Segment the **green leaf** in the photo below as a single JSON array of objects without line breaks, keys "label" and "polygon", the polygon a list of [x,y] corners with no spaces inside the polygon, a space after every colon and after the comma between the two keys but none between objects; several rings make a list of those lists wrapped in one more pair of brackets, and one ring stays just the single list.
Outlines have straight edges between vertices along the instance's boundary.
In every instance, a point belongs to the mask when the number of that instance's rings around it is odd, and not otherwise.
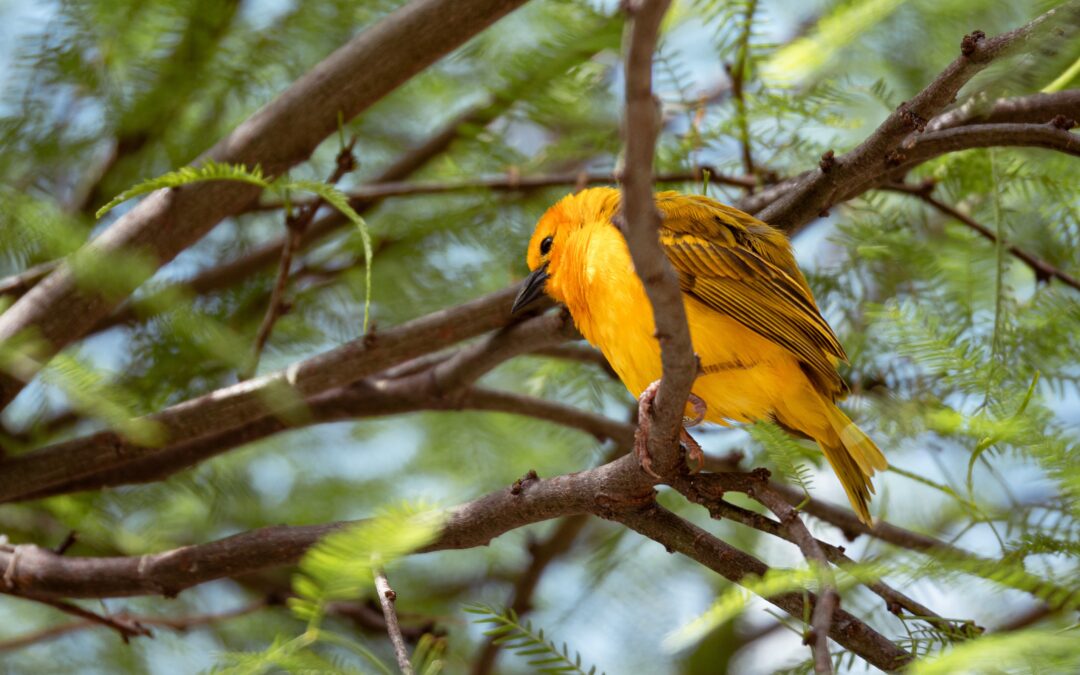
[{"label": "green leaf", "polygon": [[[569,672],[588,675],[583,669],[580,654],[575,652],[573,659],[564,642],[561,651],[553,641],[545,637],[543,629],[534,630],[530,621],[522,624],[516,612],[510,608],[500,611],[483,604],[474,604],[463,607],[465,612],[483,617],[473,623],[498,623],[498,627],[486,632],[485,635],[501,635],[494,642],[524,658],[543,656],[545,658],[532,658],[526,662],[544,673],[560,673]],[[588,671],[589,675],[595,672],[595,665]]]},{"label": "green leaf", "polygon": [[373,587],[373,572],[376,567],[385,566],[433,541],[441,530],[445,516],[442,512],[431,509],[404,506],[392,509],[386,509],[374,517],[328,535],[306,553],[299,565],[299,573],[294,577],[293,588],[299,597],[320,606],[330,601],[357,598]]},{"label": "green leaf", "polygon": [[99,209],[95,215],[98,220],[118,205],[135,197],[166,188],[176,188],[195,183],[219,180],[243,182],[266,189],[270,187],[270,183],[263,174],[259,165],[250,170],[243,165],[238,164],[234,165],[208,160],[197,167],[188,166],[139,183],[123,191]]}]

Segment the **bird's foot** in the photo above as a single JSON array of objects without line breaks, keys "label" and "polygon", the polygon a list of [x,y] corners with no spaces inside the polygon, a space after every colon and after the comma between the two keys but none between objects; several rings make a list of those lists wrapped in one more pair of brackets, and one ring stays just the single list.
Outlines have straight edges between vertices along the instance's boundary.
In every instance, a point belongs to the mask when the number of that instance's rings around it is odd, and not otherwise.
[{"label": "bird's foot", "polygon": [[652,459],[648,447],[649,436],[651,430],[652,408],[660,386],[660,380],[656,380],[647,387],[639,397],[638,408],[638,427],[635,432],[634,443],[635,453],[643,470],[652,477],[658,479],[662,478],[652,469]]},{"label": "bird's foot", "polygon": [[[638,427],[635,433],[634,446],[635,453],[643,470],[652,477],[658,479],[662,477],[652,469],[652,458],[648,448],[648,443],[651,430],[652,409],[660,386],[660,379],[648,385],[639,398],[638,415]],[[705,461],[703,449],[683,427],[680,431],[680,441],[687,451],[687,463],[693,473],[702,470]],[[707,408],[703,399],[691,393],[688,400],[695,410],[695,418],[684,418],[684,426],[691,427],[700,424],[704,419]]]},{"label": "bird's foot", "polygon": [[704,400],[695,394],[691,392],[688,398],[688,402],[693,408],[696,416],[692,418],[684,418],[684,426],[690,428],[699,425],[704,421],[707,410],[707,406]]}]

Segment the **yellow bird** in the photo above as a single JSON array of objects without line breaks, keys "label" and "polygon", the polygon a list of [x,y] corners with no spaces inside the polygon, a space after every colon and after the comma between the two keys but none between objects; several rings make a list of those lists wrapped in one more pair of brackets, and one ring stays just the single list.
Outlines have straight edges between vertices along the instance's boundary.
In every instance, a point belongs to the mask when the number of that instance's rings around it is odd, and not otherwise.
[{"label": "yellow bird", "polygon": [[[797,266],[786,235],[747,214],[709,198],[669,191],[654,196],[661,215],[660,244],[678,275],[693,345],[703,367],[690,395],[700,418],[726,426],[731,422],[773,421],[794,435],[815,440],[839,478],[860,520],[872,523],[867,504],[874,489],[869,477],[888,466],[880,449],[834,404],[848,392],[835,366],[847,357],[831,328],[821,316],[808,285]],[[663,372],[650,304],[634,268],[625,240],[611,220],[620,210],[621,192],[611,188],[593,188],[562,198],[541,217],[529,244],[526,261],[532,271],[514,305],[515,313],[545,292],[568,308],[579,330],[588,341],[599,348],[634,397],[655,395],[655,384]]]}]

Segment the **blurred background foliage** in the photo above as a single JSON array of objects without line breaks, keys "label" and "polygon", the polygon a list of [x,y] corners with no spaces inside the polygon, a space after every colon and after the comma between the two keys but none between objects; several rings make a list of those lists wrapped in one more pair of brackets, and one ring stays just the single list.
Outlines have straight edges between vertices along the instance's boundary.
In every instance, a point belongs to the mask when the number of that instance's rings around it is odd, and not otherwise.
[{"label": "blurred background foliage", "polygon": [[[817,298],[851,355],[852,412],[897,467],[879,480],[875,514],[1064,585],[1077,586],[1080,555],[1080,292],[1059,282],[1041,283],[1024,263],[910,195],[872,190],[812,224],[793,240]],[[403,3],[383,0],[6,0],[0,11],[0,278],[73,252],[130,205],[95,221],[96,209],[138,181],[184,166],[345,41]],[[1018,26],[1057,3],[1040,0],[683,0],[672,7],[655,65],[665,118],[657,171],[680,171],[708,163],[724,173],[784,177],[813,167],[825,149],[849,150],[956,56],[961,35],[978,28],[992,35]],[[135,555],[206,541],[271,523],[303,524],[362,517],[403,501],[451,505],[503,487],[531,468],[545,477],[596,465],[610,450],[580,432],[497,413],[440,412],[336,424],[285,433],[223,455],[162,482],[0,506],[0,531],[12,541],[54,546],[75,529],[80,555]],[[366,181],[452,120],[461,120],[450,143],[409,178],[466,182],[480,177],[614,170],[619,160],[622,17],[613,1],[534,0],[380,102],[342,130],[355,138],[359,169],[341,182],[342,190]],[[799,628],[757,600],[743,600],[736,617],[675,654],[663,650],[664,636],[698,616],[727,588],[714,574],[606,521],[589,520],[569,551],[551,564],[533,599],[531,621],[609,673],[807,672]],[[214,292],[173,296],[165,312],[99,332],[70,348],[3,414],[3,446],[13,454],[110,425],[133,435],[125,420],[233,383],[264,312],[274,273],[272,264]],[[386,327],[503,287],[524,275],[524,245],[543,209],[574,186],[510,191],[478,190],[386,199],[364,212],[375,244],[372,321]],[[5,672],[198,672],[215,667],[368,670],[372,661],[341,645],[318,644],[293,661],[255,660],[306,631],[304,617],[273,605],[234,619],[125,644],[111,632],[93,629],[0,654]],[[1080,274],[1080,172],[1074,158],[1046,151],[1005,148],[951,154],[921,166],[911,180],[935,179],[935,193],[1014,244],[1074,276]],[[484,638],[466,605],[503,606],[535,543],[559,525],[548,523],[505,535],[488,548],[401,559],[391,573],[405,624],[436,627],[445,673],[467,673]],[[1062,649],[1057,631],[1075,628],[1074,612],[1041,613],[1035,598],[864,537],[848,546],[851,557],[885,564],[890,582],[945,616],[1012,630],[1032,611],[1034,629],[987,644],[996,667],[1021,671],[1041,653],[1048,669],[1080,667],[1077,649]],[[357,230],[343,227],[300,254],[287,293],[292,309],[276,326],[260,367],[268,371],[360,336],[364,305],[363,251]],[[593,365],[531,356],[502,365],[484,382],[627,419],[631,401],[622,386]],[[1080,42],[1051,42],[981,73],[962,93],[960,102],[1079,87]],[[844,504],[843,493],[816,451],[768,432],[716,429],[699,436],[709,453],[743,451],[749,466],[765,465],[805,485],[814,497]],[[229,218],[140,289],[139,297],[243,255],[283,233],[280,210]],[[283,571],[199,586],[173,599],[110,600],[88,606],[164,617],[223,612],[289,591],[289,574]],[[934,654],[957,638],[890,614],[879,599],[857,587],[844,594],[844,606],[920,655]],[[795,548],[729,522],[709,522],[703,510],[665,493],[664,504],[778,567],[802,564]],[[0,597],[0,641],[68,620],[48,607]],[[394,663],[385,635],[353,617],[330,614],[323,623],[387,663]],[[332,138],[290,178],[322,180],[332,171],[339,142]],[[498,672],[531,672],[527,657],[502,654]],[[730,204],[745,190],[711,182],[707,193]],[[841,543],[839,530],[813,521],[818,536]],[[866,667],[840,652],[841,670],[860,673]],[[980,664],[977,641],[958,654]],[[700,192],[698,182],[670,186]]]}]

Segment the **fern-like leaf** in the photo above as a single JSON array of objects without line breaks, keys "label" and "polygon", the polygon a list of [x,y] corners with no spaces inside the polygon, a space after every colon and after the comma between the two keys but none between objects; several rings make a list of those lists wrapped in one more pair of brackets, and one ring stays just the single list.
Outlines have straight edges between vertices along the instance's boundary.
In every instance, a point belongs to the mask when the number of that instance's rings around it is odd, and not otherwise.
[{"label": "fern-like leaf", "polygon": [[196,167],[189,166],[140,182],[117,195],[96,212],[95,216],[98,220],[118,205],[135,197],[153,192],[160,189],[175,188],[195,183],[218,180],[243,182],[266,189],[271,185],[257,164],[252,170],[243,165],[222,163],[209,160]]},{"label": "fern-like leaf", "polygon": [[494,638],[494,643],[505,647],[519,656],[528,659],[527,663],[540,673],[577,673],[581,675],[591,675],[597,671],[594,665],[587,671],[583,667],[580,653],[574,651],[573,655],[565,642],[558,646],[550,638],[546,637],[543,629],[534,629],[530,621],[522,622],[518,614],[511,608],[501,611],[484,604],[473,604],[463,607],[466,612],[480,616],[475,622],[493,626],[484,633]]}]

